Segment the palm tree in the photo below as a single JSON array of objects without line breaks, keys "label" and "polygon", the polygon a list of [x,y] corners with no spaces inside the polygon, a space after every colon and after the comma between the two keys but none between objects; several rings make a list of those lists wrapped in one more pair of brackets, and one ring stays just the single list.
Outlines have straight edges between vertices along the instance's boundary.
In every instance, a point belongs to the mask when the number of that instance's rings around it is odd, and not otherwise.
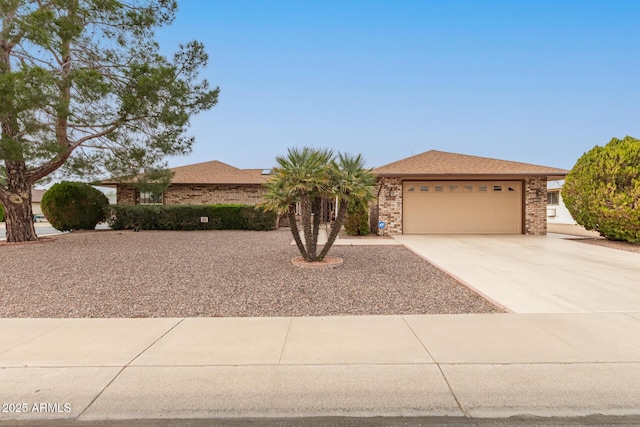
[{"label": "palm tree", "polygon": [[[266,185],[268,190],[265,199],[264,208],[284,214],[288,217],[294,239],[303,258],[308,262],[317,261],[317,243],[321,219],[320,215],[312,215],[313,211],[318,213],[323,197],[327,196],[331,184],[330,179],[331,162],[333,158],[333,150],[319,149],[305,147],[301,149],[289,148],[287,156],[276,156],[278,166],[272,169],[272,175]],[[295,212],[295,205],[300,202],[302,228],[304,239],[303,243],[296,223]]]},{"label": "palm tree", "polygon": [[[335,160],[333,150],[306,148],[289,148],[287,156],[276,156],[278,166],[273,168],[271,177],[266,184],[268,190],[262,206],[266,209],[275,211],[288,217],[293,237],[302,256],[307,262],[322,261],[335,241],[345,218],[348,201],[370,202],[374,197],[375,177],[371,170],[364,167],[365,162],[361,155],[356,156],[339,154]],[[321,253],[317,256],[317,243],[321,220],[319,211],[323,197],[337,198],[339,202],[337,218]],[[303,242],[296,222],[295,205],[300,202],[302,231],[304,238]]]},{"label": "palm tree", "polygon": [[359,202],[366,205],[375,198],[374,193],[376,186],[376,178],[371,169],[365,168],[365,162],[361,154],[354,156],[350,154],[346,154],[338,153],[338,159],[332,161],[331,177],[332,185],[331,196],[338,198],[338,213],[326,243],[318,258],[320,260],[324,259],[337,237],[346,217],[348,202]]}]

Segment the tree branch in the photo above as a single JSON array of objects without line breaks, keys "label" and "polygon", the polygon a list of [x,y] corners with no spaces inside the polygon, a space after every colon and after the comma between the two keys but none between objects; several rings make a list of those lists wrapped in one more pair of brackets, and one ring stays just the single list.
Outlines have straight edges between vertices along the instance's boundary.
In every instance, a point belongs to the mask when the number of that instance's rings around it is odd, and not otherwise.
[{"label": "tree branch", "polygon": [[106,129],[101,132],[84,137],[69,145],[67,151],[59,154],[54,158],[47,162],[33,169],[29,170],[28,175],[30,181],[35,182],[53,172],[63,165],[66,161],[70,157],[74,150],[81,146],[85,141],[105,136],[119,127],[116,125]]}]

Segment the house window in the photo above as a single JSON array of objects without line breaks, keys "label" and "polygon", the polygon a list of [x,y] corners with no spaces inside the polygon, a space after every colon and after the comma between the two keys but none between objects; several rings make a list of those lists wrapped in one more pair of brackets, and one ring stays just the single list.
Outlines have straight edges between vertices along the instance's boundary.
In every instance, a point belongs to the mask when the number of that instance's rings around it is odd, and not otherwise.
[{"label": "house window", "polygon": [[482,192],[487,192],[488,190],[488,186],[486,185],[479,185],[479,191]]},{"label": "house window", "polygon": [[420,189],[421,192],[428,192],[429,190],[429,186],[421,186]]},{"label": "house window", "polygon": [[154,192],[150,191],[140,191],[140,205],[163,205],[163,193]]},{"label": "house window", "polygon": [[547,204],[550,205],[558,205],[559,203],[559,192],[548,192],[547,195]]},{"label": "house window", "polygon": [[463,187],[463,191],[468,193],[473,192],[473,185],[464,185]]},{"label": "house window", "polygon": [[500,185],[494,185],[493,187],[493,191],[496,192],[501,192],[502,190],[502,186]]},{"label": "house window", "polygon": [[414,192],[415,190],[415,188],[413,187],[411,187],[406,191],[410,192]]},{"label": "house window", "polygon": [[441,185],[435,185],[434,188],[435,186],[435,191],[438,192],[442,192],[444,191],[444,187]]},{"label": "house window", "polygon": [[452,192],[458,192],[458,185],[449,185],[449,191]]}]

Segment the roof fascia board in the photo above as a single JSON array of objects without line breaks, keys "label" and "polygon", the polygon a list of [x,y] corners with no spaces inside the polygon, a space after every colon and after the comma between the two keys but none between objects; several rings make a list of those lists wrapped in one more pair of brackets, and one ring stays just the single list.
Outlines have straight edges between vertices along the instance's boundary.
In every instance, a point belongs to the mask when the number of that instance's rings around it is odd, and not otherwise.
[{"label": "roof fascia board", "polygon": [[440,180],[447,179],[524,179],[533,176],[547,177],[547,179],[562,179],[567,175],[565,174],[532,173],[518,174],[413,174],[389,173],[387,174],[377,174],[378,177],[395,177],[414,180],[419,179],[426,179],[431,180],[438,179]]}]

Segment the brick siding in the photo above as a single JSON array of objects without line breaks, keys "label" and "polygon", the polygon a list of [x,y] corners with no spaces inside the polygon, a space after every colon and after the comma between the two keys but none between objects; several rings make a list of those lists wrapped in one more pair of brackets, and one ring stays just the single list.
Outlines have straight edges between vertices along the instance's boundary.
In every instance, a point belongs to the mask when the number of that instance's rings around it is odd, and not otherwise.
[{"label": "brick siding", "polygon": [[[211,204],[238,204],[255,205],[261,203],[266,190],[263,186],[259,185],[185,185],[179,184],[169,186],[163,195],[163,204],[168,205],[174,205],[183,204],[188,205]],[[118,186],[117,193],[117,204],[133,205],[139,203],[139,193],[136,189]]]},{"label": "brick siding", "polygon": [[546,214],[547,208],[547,178],[538,176],[530,176],[525,178],[525,227],[524,234],[531,235],[547,235],[547,218]]},{"label": "brick siding", "polygon": [[378,220],[386,222],[385,232],[391,234],[402,234],[402,179],[393,177],[380,177],[380,182],[381,188],[378,199]]},{"label": "brick siding", "polygon": [[266,190],[263,186],[259,185],[172,185],[164,192],[164,203],[168,205],[171,204],[238,204],[255,205],[261,203]]},{"label": "brick siding", "polygon": [[136,189],[127,187],[120,185],[118,185],[116,190],[117,204],[124,205],[133,205],[137,204],[138,197],[138,193]]}]

